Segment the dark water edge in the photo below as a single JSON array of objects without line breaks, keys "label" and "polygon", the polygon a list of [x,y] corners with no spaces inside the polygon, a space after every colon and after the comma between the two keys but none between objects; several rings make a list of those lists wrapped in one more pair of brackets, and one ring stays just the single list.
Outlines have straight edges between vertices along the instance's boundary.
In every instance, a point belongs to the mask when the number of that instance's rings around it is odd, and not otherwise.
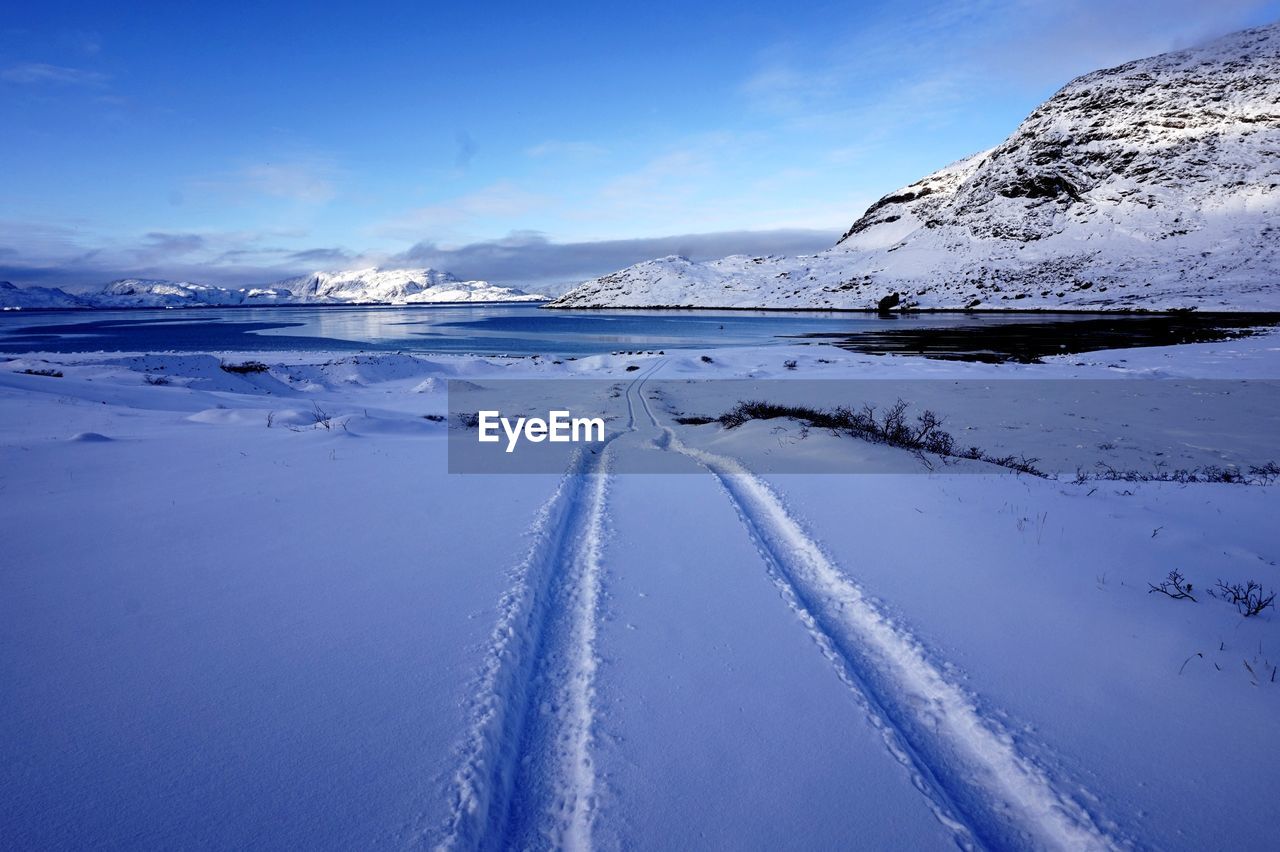
[{"label": "dark water edge", "polygon": [[1214,341],[1245,335],[1252,329],[1280,325],[1280,313],[1106,312],[1024,310],[903,312],[759,310],[547,310],[532,304],[457,303],[444,306],[295,306],[108,310],[92,309],[7,312],[0,314],[0,352],[16,354],[27,352],[404,351],[428,354],[577,357],[613,352],[770,346],[791,343],[825,344],[867,354],[908,354],[949,360],[1031,362],[1046,356],[1104,349]]},{"label": "dark water edge", "polygon": [[[885,329],[953,327],[1027,322],[1026,316],[1005,312],[977,316],[960,312],[880,315],[866,312],[672,311],[548,311],[536,306],[465,304],[436,307],[234,307],[230,308],[101,310],[7,313],[0,315],[0,352],[206,351],[407,351],[431,354],[582,356],[620,351],[767,346],[795,343],[798,334],[830,334],[845,336]],[[1077,321],[1104,316],[1074,312],[1038,315],[1038,321]]]},{"label": "dark water edge", "polygon": [[828,343],[853,352],[878,355],[895,354],[922,356],[935,359],[991,363],[1013,362],[1034,363],[1047,356],[1073,354],[1100,350],[1213,342],[1250,336],[1265,328],[1280,326],[1280,313],[1214,313],[1180,312],[1176,313],[1123,313],[1112,317],[1071,320],[1044,320],[984,325],[980,322],[952,327],[919,327],[881,330],[873,329],[847,334],[825,332],[796,335],[797,339]]}]

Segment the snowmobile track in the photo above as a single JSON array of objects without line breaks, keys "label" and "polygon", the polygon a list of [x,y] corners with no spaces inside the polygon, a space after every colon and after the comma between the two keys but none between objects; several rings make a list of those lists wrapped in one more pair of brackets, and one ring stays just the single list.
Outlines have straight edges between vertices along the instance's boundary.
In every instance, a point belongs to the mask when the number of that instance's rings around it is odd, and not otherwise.
[{"label": "snowmobile track", "polygon": [[551,499],[537,515],[531,529],[532,542],[499,606],[500,615],[492,635],[473,704],[474,722],[462,750],[461,765],[453,777],[450,811],[438,848],[492,849],[518,847],[590,848],[595,799],[595,776],[591,753],[594,701],[596,623],[602,587],[601,546],[606,507],[610,443],[634,430],[636,415],[632,391],[657,367],[657,363],[626,386],[627,424],[594,449],[580,449]]},{"label": "snowmobile track", "polygon": [[1120,845],[1097,826],[1091,815],[1030,758],[1020,752],[1015,739],[964,690],[952,682],[909,629],[889,618],[834,562],[792,516],[771,488],[736,460],[683,445],[672,430],[659,422],[643,393],[643,380],[637,390],[647,418],[664,434],[658,445],[693,459],[716,477],[765,561],[771,578],[841,679],[853,691],[895,758],[905,767],[939,819],[962,848],[1033,849],[1108,849]]}]

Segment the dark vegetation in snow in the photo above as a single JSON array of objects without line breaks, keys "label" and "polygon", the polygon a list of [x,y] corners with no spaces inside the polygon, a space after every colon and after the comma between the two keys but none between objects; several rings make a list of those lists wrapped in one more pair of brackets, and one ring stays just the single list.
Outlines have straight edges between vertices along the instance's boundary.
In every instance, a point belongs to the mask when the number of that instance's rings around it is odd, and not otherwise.
[{"label": "dark vegetation in snow", "polygon": [[1210,594],[1234,604],[1243,616],[1248,617],[1260,614],[1263,610],[1274,606],[1275,595],[1274,591],[1267,593],[1259,583],[1249,580],[1244,583],[1226,583],[1219,579],[1216,591],[1211,590]]},{"label": "dark vegetation in snow", "polygon": [[[1267,608],[1274,607],[1275,591],[1266,591],[1261,584],[1253,580],[1248,580],[1243,583],[1228,583],[1222,580],[1217,580],[1216,589],[1209,589],[1209,595],[1234,605],[1243,617],[1257,616]],[[1199,602],[1193,594],[1193,585],[1179,570],[1175,569],[1169,572],[1166,579],[1158,584],[1149,584],[1149,593],[1160,593],[1177,600],[1187,600]]]},{"label": "dark vegetation in snow", "polygon": [[[1034,466],[1038,459],[1021,456],[994,456],[977,447],[958,449],[952,435],[942,428],[942,419],[930,410],[925,410],[913,420],[907,416],[908,404],[901,399],[880,413],[875,406],[865,404],[860,408],[838,407],[828,410],[795,405],[786,405],[757,400],[742,402],[716,420],[726,428],[732,429],[752,420],[790,418],[801,422],[808,428],[819,428],[873,442],[905,449],[918,454],[931,453],[939,456],[979,460],[1020,472],[1042,477],[1049,476]],[[688,421],[701,418],[683,418]]]},{"label": "dark vegetation in snow", "polygon": [[[335,421],[333,415],[323,408],[317,403],[313,402],[313,410],[307,414],[312,420],[312,428],[317,429],[331,430],[336,425],[345,428],[345,421]],[[289,427],[295,431],[303,431],[298,427]]]},{"label": "dark vegetation in snow", "polygon": [[239,364],[225,363],[220,364],[221,369],[226,372],[236,374],[257,374],[267,372],[269,368],[266,364],[256,361],[247,361]]},{"label": "dark vegetation in snow", "polygon": [[1213,465],[1190,469],[1167,470],[1160,468],[1150,473],[1132,470],[1121,470],[1100,462],[1098,472],[1092,473],[1077,471],[1076,484],[1094,481],[1145,482],[1172,482],[1182,484],[1216,483],[1224,484],[1269,485],[1280,479],[1280,465],[1272,461],[1262,465],[1251,465],[1246,473],[1234,467],[1221,467]]},{"label": "dark vegetation in snow", "polygon": [[[789,418],[799,421],[806,428],[828,429],[835,433],[904,449],[919,454],[929,453],[946,458],[975,460],[1042,478],[1053,479],[1058,477],[1037,467],[1038,458],[1013,454],[995,455],[977,446],[957,447],[953,436],[942,428],[943,419],[927,408],[913,420],[907,415],[909,404],[900,399],[881,413],[871,404],[855,409],[848,407],[821,409],[800,405],[779,404],[761,400],[744,401],[716,418],[694,415],[679,415],[674,420],[681,425],[703,425],[716,421],[729,430],[750,421]],[[1197,468],[1170,470],[1159,467],[1153,471],[1121,470],[1099,461],[1097,472],[1077,471],[1074,483],[1079,485],[1094,481],[1138,482],[1168,482],[1182,484],[1220,484],[1271,485],[1280,479],[1280,464],[1271,461],[1260,465],[1252,465],[1245,471],[1233,466],[1223,467],[1212,465]]]}]

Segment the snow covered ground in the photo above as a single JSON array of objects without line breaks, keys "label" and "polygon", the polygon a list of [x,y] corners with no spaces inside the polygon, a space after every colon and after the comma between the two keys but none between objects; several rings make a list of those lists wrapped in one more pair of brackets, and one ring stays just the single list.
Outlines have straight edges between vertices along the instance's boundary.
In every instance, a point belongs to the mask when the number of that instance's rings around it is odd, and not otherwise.
[{"label": "snow covered ground", "polygon": [[[1249,619],[1205,592],[1219,579],[1280,587],[1280,541],[1274,532],[1280,485],[1075,481],[950,466],[780,419],[737,427],[676,424],[674,411],[715,416],[735,404],[731,383],[698,382],[680,399],[683,379],[809,379],[931,379],[932,404],[974,444],[1012,451],[1044,444],[1147,470],[1157,443],[1192,463],[1267,462],[1279,412],[1263,404],[1232,428],[1199,414],[1110,423],[1066,416],[1037,424],[964,389],[999,379],[1273,379],[1280,376],[1280,334],[1228,342],[1071,356],[1036,365],[986,365],[858,355],[823,346],[745,348],[568,360],[258,353],[0,356],[0,684],[0,845],[9,848],[91,847],[824,848],[1262,848],[1274,843],[1274,803],[1280,787],[1276,610]],[[447,474],[448,379],[606,379],[618,385],[606,447],[577,454],[566,475]],[[1196,603],[1147,592],[1173,568],[1193,582]],[[771,473],[818,464],[865,472],[889,460],[910,473]],[[668,474],[616,475],[657,458]]]}]

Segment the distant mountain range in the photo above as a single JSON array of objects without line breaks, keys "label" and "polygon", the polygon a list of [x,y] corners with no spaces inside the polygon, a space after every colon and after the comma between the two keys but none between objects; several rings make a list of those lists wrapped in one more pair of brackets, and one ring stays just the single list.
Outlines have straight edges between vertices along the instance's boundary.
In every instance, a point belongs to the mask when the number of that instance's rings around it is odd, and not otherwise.
[{"label": "distant mountain range", "polygon": [[481,281],[461,281],[448,273],[430,269],[369,269],[341,272],[319,272],[255,288],[231,289],[188,282],[147,279],[122,279],[87,292],[69,293],[58,288],[20,287],[0,281],[0,308],[98,308],[177,307],[318,304],[389,305],[479,302],[511,302],[540,301],[543,297]]},{"label": "distant mountain range", "polygon": [[1072,81],[1032,113],[1004,143],[946,167],[875,202],[831,249],[811,256],[732,257],[698,264],[677,256],[649,261],[582,283],[547,307],[735,307],[868,309],[880,306],[993,309],[1006,308],[1280,310],[1280,24],[1235,33],[1204,47],[1170,53],[1091,73]]}]

